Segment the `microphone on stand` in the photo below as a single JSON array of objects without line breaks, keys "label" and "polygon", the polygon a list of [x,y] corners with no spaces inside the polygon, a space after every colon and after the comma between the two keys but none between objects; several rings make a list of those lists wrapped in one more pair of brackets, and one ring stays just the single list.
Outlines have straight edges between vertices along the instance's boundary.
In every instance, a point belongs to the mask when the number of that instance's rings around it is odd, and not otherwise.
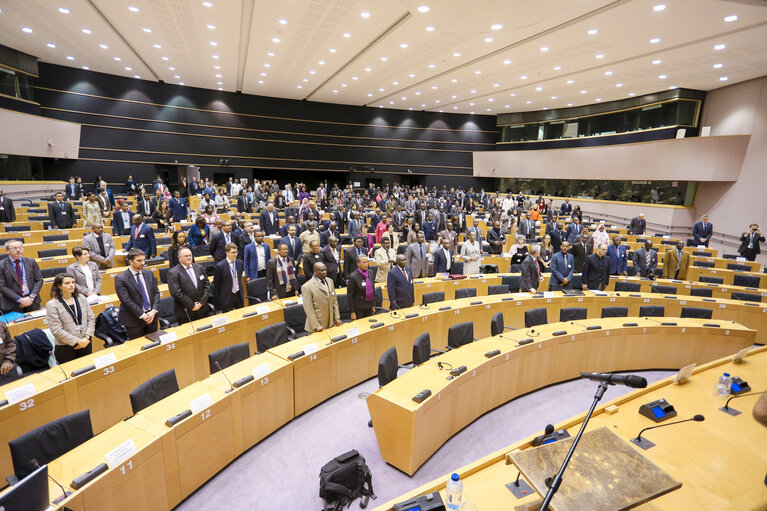
[{"label": "microphone on stand", "polygon": [[614,385],[619,384],[627,386],[631,388],[647,388],[647,380],[643,377],[632,375],[618,375],[611,373],[589,373],[581,372],[581,377],[598,382],[604,382],[610,385]]},{"label": "microphone on stand", "polygon": [[631,439],[632,441],[637,443],[642,441],[641,434],[648,430],[672,425],[691,421],[700,422],[705,421],[705,416],[698,414],[692,417],[692,418],[660,425],[648,427],[640,431],[637,437]]},{"label": "microphone on stand", "polygon": [[[65,382],[68,378],[68,377],[66,373],[63,369],[58,362],[55,365],[60,369],[65,378]],[[53,351],[49,351],[49,356],[54,356],[54,352]]]},{"label": "microphone on stand", "polygon": [[221,367],[218,361],[214,361],[214,363],[217,368],[223,375],[230,386],[230,389],[226,390],[225,393],[229,393],[233,391],[235,389],[234,388],[231,382]]},{"label": "microphone on stand", "polygon": [[[67,496],[71,495],[71,492],[67,492],[61,484],[56,481],[48,472],[48,477],[61,489],[62,493],[62,497],[58,498],[53,502],[54,504],[62,500],[66,499]],[[33,467],[36,469],[40,468],[38,460],[33,458],[30,461]]]},{"label": "microphone on stand", "polygon": [[729,409],[729,404],[733,399],[743,397],[752,396],[756,395],[763,394],[767,391],[763,391],[759,392],[745,393],[743,394],[735,395],[729,398],[721,409],[724,411],[728,411]]},{"label": "microphone on stand", "polygon": [[190,325],[192,329],[191,333],[194,334],[196,331],[193,325],[193,323],[191,319],[191,317],[187,308],[184,308],[184,310],[189,321]]}]

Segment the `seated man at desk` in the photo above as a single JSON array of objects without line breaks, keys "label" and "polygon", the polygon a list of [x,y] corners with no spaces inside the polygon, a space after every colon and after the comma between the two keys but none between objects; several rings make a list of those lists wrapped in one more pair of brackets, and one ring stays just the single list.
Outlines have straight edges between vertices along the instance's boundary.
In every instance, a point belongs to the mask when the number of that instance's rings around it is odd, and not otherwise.
[{"label": "seated man at desk", "polygon": [[179,324],[183,324],[189,321],[193,321],[207,317],[210,311],[208,305],[210,294],[210,283],[202,266],[193,262],[193,257],[191,249],[184,245],[178,252],[178,264],[169,270],[167,275],[168,289],[174,300],[174,314]]},{"label": "seated man at desk", "polygon": [[350,307],[352,320],[368,317],[373,315],[375,307],[374,294],[374,284],[369,274],[369,262],[368,257],[364,255],[360,255],[357,259],[357,267],[356,271],[352,273],[347,284],[347,292],[348,302]]},{"label": "seated man at desk", "polygon": [[39,310],[41,301],[39,295],[43,282],[41,271],[35,260],[23,257],[24,249],[22,241],[18,240],[10,240],[4,245],[9,256],[0,263],[0,307],[4,313],[13,312],[26,313]]},{"label": "seated man at desk", "polygon": [[159,305],[160,295],[156,279],[150,270],[144,269],[146,254],[141,249],[130,249],[126,257],[129,267],[115,278],[115,291],[120,300],[119,321],[126,329],[129,339],[134,339],[158,331],[157,309]]},{"label": "seated man at desk", "polygon": [[325,264],[317,263],[314,268],[314,276],[308,280],[301,288],[301,293],[303,297],[303,305],[306,316],[305,331],[310,332],[319,332],[325,329],[342,324],[335,289],[332,282],[327,277],[327,270]]}]

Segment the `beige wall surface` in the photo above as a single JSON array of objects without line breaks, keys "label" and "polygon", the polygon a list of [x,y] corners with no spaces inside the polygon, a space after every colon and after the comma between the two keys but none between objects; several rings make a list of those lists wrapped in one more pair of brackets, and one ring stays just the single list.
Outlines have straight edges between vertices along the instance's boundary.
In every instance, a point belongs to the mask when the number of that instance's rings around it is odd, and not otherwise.
[{"label": "beige wall surface", "polygon": [[0,108],[0,154],[4,154],[53,158],[75,159],[79,157],[80,135],[80,124],[56,120],[34,115],[26,114]]}]

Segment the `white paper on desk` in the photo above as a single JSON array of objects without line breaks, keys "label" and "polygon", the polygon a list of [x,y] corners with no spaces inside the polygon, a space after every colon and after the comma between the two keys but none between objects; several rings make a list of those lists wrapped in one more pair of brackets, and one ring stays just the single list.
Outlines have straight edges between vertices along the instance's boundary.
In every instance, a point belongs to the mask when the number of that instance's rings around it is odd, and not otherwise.
[{"label": "white paper on desk", "polygon": [[212,325],[213,327],[217,327],[222,326],[228,323],[228,317],[224,316],[223,316],[216,318],[212,321]]},{"label": "white paper on desk", "polygon": [[108,354],[95,358],[93,362],[96,369],[100,369],[113,364],[117,362],[116,355],[115,353],[108,353]]},{"label": "white paper on desk", "polygon": [[175,332],[170,332],[159,336],[159,338],[161,345],[176,341],[177,339],[177,333]]},{"label": "white paper on desk", "polygon": [[744,257],[736,257],[736,261],[739,262],[746,262],[746,258]]},{"label": "white paper on desk", "polygon": [[359,335],[360,332],[358,327],[356,326],[351,328],[346,331],[346,334],[348,338],[354,337]]},{"label": "white paper on desk", "polygon": [[30,312],[29,311],[28,316],[36,318],[41,317],[46,315],[46,310],[47,309],[43,308],[42,309],[35,311]]},{"label": "white paper on desk", "polygon": [[603,292],[605,291],[595,290],[590,290],[592,293],[598,296],[607,296],[607,293]]},{"label": "white paper on desk", "polygon": [[100,302],[102,297],[100,295],[94,294],[87,297],[87,300],[90,305],[92,305],[96,304]]},{"label": "white paper on desk", "polygon": [[513,293],[513,294],[516,299],[520,299],[529,298],[530,296],[530,294],[529,293],[517,292],[518,293]]},{"label": "white paper on desk", "polygon": [[704,251],[707,247],[704,245],[698,245],[697,248],[699,249],[703,249]]},{"label": "white paper on desk", "polygon": [[256,305],[256,314],[260,315],[267,314],[269,313],[270,309],[269,305],[267,304]]},{"label": "white paper on desk", "polygon": [[312,343],[305,345],[302,347],[302,351],[304,351],[305,355],[309,355],[314,353],[318,351],[318,348],[316,343]]},{"label": "white paper on desk", "polygon": [[105,454],[107,464],[110,468],[114,468],[137,453],[137,448],[132,438],[130,438],[124,442]]},{"label": "white paper on desk", "polygon": [[36,391],[35,387],[33,383],[29,383],[7,391],[6,390],[5,395],[9,405],[11,405],[25,400],[35,395]]},{"label": "white paper on desk", "polygon": [[270,368],[268,363],[263,363],[252,370],[255,379],[258,380],[269,374]]},{"label": "white paper on desk", "polygon": [[190,408],[193,414],[196,414],[206,409],[211,407],[213,403],[211,397],[209,393],[205,393],[200,396],[194,400],[190,401]]},{"label": "white paper on desk", "polygon": [[662,236],[662,239],[665,240],[669,240],[670,238],[670,236],[669,235],[666,235]]},{"label": "white paper on desk", "polygon": [[551,291],[547,291],[543,292],[543,297],[546,298],[552,298],[554,297],[554,293]]}]

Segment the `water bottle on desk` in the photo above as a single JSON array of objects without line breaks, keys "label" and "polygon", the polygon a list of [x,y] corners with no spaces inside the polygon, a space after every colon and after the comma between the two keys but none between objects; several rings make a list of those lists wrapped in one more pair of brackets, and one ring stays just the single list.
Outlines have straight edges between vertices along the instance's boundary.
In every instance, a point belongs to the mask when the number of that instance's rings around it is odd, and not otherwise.
[{"label": "water bottle on desk", "polygon": [[719,379],[715,387],[715,391],[716,395],[722,398],[726,398],[730,395],[732,380],[729,373],[725,372]]},{"label": "water bottle on desk", "polygon": [[463,486],[460,477],[457,473],[453,473],[451,477],[446,484],[446,509],[449,511],[458,511],[461,507]]}]

